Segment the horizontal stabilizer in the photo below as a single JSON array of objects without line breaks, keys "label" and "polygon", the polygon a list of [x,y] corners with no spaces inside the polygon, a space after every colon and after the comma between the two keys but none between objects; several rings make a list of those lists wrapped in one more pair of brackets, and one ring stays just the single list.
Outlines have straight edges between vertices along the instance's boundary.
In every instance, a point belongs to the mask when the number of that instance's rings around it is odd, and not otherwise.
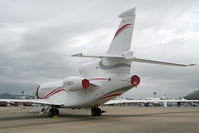
[{"label": "horizontal stabilizer", "polygon": [[150,60],[137,58],[133,57],[134,58],[124,58],[127,60],[134,62],[148,63],[153,64],[167,65],[176,66],[193,66],[196,64],[184,64],[178,63],[166,62],[160,61]]},{"label": "horizontal stabilizer", "polygon": [[115,58],[113,59],[117,58],[121,60],[124,60],[124,62],[138,62],[142,63],[157,64],[163,65],[178,66],[183,66],[181,67],[189,66],[193,66],[197,64],[186,64],[178,63],[168,62],[160,61],[152,60],[137,58],[130,56],[121,56],[117,55],[119,56],[113,55],[85,55],[81,53],[77,53],[79,54],[75,54],[71,56],[76,57],[80,57],[95,58]]},{"label": "horizontal stabilizer", "polygon": [[122,56],[108,55],[85,55],[81,53],[76,54],[72,55],[74,57],[81,57],[94,58],[125,58]]}]

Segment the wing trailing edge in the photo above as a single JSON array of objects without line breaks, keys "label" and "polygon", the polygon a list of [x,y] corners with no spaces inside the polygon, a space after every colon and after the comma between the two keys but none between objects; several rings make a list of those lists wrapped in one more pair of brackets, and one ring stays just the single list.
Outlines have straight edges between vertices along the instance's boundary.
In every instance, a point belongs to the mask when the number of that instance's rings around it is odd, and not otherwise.
[{"label": "wing trailing edge", "polygon": [[52,105],[56,105],[60,106],[65,105],[63,103],[59,103],[52,101],[48,99],[0,99],[0,102],[4,102],[11,103],[11,102],[18,103],[28,103],[39,104]]},{"label": "wing trailing edge", "polygon": [[142,63],[155,64],[164,65],[177,66],[184,67],[189,66],[193,66],[197,64],[189,64],[177,63],[169,62],[161,61],[153,60],[145,59],[137,58],[130,56],[125,56],[109,55],[85,55],[81,53],[77,53],[79,54],[75,54],[71,56],[75,57],[79,57],[94,58],[111,58],[118,59],[122,60],[121,59],[127,62],[138,62]]}]

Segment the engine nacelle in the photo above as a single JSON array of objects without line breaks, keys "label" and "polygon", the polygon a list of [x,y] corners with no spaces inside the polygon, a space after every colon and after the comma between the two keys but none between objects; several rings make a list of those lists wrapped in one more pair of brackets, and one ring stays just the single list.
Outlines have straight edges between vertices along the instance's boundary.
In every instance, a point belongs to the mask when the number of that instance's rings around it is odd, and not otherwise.
[{"label": "engine nacelle", "polygon": [[131,82],[133,86],[135,86],[139,85],[140,81],[140,80],[139,76],[135,75],[134,74],[131,78]]},{"label": "engine nacelle", "polygon": [[67,89],[72,92],[77,91],[81,89],[85,89],[89,87],[90,85],[90,83],[88,79],[83,79],[79,77],[68,77],[64,79],[63,82],[63,87]]}]

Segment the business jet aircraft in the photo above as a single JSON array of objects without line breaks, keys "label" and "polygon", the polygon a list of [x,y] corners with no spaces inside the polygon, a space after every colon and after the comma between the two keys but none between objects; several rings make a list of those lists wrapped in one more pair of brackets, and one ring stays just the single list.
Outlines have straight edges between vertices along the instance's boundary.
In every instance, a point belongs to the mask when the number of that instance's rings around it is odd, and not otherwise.
[{"label": "business jet aircraft", "polygon": [[116,97],[124,93],[130,89],[138,86],[140,82],[140,78],[136,75],[130,74],[131,62],[139,62],[157,64],[179,66],[191,66],[194,64],[181,64],[166,62],[143,59],[133,57],[133,53],[130,49],[135,17],[135,7],[120,14],[121,22],[118,29],[115,34],[111,43],[110,47],[105,55],[85,55],[81,53],[73,55],[75,57],[84,57],[95,58],[99,59],[93,62],[82,65],[79,71],[82,77],[67,77],[60,81],[54,82],[49,82],[41,84],[36,90],[36,99],[25,100],[11,99],[0,99],[0,101],[7,102],[28,102],[38,104],[48,105],[48,108],[42,111],[46,111],[49,110],[49,116],[59,115],[59,111],[58,108],[63,107],[72,108],[76,108],[87,107],[91,108],[91,116],[100,116],[102,112],[99,106]]}]

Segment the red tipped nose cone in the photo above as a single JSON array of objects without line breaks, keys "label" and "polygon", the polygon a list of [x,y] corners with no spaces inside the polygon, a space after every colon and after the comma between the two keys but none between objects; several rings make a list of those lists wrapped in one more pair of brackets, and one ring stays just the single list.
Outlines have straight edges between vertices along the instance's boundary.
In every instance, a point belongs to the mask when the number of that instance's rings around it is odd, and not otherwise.
[{"label": "red tipped nose cone", "polygon": [[88,88],[90,85],[90,83],[88,79],[83,79],[82,81],[82,85],[84,89]]},{"label": "red tipped nose cone", "polygon": [[135,75],[131,77],[131,82],[133,86],[135,86],[139,85],[140,81],[140,78],[136,75]]}]

